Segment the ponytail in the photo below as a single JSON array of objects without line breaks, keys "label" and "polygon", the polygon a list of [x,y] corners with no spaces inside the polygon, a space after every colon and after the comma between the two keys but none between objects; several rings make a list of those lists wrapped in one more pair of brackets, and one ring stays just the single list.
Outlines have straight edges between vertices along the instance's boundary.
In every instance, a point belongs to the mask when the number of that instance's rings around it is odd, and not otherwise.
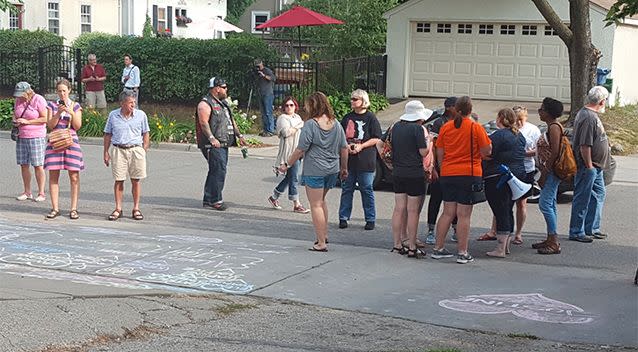
[{"label": "ponytail", "polygon": [[463,96],[458,98],[455,105],[455,108],[457,112],[456,116],[454,118],[454,124],[457,129],[461,127],[464,117],[471,115],[472,109],[472,102],[470,96]]}]

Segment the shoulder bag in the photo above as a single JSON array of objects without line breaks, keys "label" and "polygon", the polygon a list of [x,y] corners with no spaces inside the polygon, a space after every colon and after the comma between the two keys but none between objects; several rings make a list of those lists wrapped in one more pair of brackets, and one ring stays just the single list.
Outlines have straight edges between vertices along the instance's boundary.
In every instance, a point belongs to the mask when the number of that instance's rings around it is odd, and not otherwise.
[{"label": "shoulder bag", "polygon": [[561,134],[559,154],[555,161],[553,166],[553,170],[555,175],[562,180],[569,180],[576,174],[577,170],[577,166],[575,158],[570,141],[563,129],[562,125],[558,124],[561,128]]},{"label": "shoulder bag", "polygon": [[[68,148],[73,145],[73,139],[72,135],[70,131],[72,120],[69,116],[69,122],[66,128],[54,129],[48,136],[49,142],[54,150],[64,150]],[[73,109],[75,103],[71,100],[71,109]]]},{"label": "shoulder bag", "polygon": [[[470,197],[470,201],[471,205],[481,203],[486,201],[486,197],[484,189],[484,182],[482,178],[480,181],[472,182],[470,192],[471,196]],[[473,132],[475,123],[471,121],[471,134],[470,132],[471,140],[470,138],[471,144],[471,176],[474,177],[473,170]]]},{"label": "shoulder bag", "polygon": [[[17,142],[19,138],[19,127],[17,126],[13,126],[11,132],[11,140],[15,141]],[[32,100],[29,100],[20,117],[20,119],[23,118],[26,111],[30,105],[31,101]]]}]

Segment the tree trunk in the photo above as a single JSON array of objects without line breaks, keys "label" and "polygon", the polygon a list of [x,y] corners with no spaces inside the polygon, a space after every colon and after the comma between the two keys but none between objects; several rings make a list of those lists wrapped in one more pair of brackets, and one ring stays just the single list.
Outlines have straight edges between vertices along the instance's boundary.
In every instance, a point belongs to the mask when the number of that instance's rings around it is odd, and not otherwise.
[{"label": "tree trunk", "polygon": [[584,104],[586,95],[594,82],[592,72],[595,72],[598,61],[596,53],[598,52],[593,46],[591,42],[591,34],[589,14],[589,0],[570,0],[570,28],[573,35],[571,42],[568,47],[570,67],[571,113],[566,125],[571,126],[577,112]]}]

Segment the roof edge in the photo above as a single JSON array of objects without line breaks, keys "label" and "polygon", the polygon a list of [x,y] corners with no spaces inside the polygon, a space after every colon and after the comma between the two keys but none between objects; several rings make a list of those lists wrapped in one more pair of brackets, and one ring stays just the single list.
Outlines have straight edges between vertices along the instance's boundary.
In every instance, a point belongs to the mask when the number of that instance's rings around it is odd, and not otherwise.
[{"label": "roof edge", "polygon": [[424,0],[410,0],[387,11],[383,14],[383,18],[388,19],[393,15],[405,9],[423,1]]}]

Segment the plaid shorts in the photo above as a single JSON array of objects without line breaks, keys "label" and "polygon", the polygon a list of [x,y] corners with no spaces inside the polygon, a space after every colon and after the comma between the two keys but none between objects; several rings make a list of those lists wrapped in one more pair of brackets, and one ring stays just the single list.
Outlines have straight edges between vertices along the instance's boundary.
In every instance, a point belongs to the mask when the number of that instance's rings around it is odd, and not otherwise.
[{"label": "plaid shorts", "polygon": [[45,137],[41,137],[39,138],[19,138],[16,144],[16,156],[17,164],[22,165],[43,166],[44,162],[45,151],[47,143]]}]

